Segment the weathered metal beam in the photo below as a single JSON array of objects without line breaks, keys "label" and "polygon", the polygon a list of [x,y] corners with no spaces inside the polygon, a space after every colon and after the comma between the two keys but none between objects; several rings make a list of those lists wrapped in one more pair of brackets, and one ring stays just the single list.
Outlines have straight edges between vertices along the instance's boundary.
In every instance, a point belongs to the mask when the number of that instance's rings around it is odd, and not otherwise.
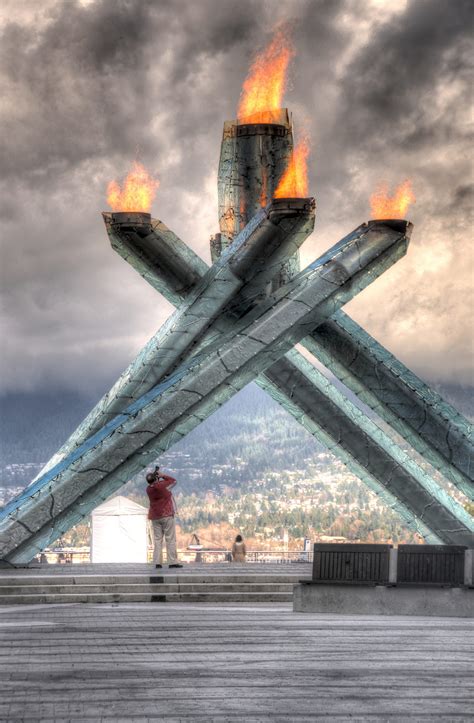
[{"label": "weathered metal beam", "polygon": [[346,397],[331,384],[328,379],[298,352],[291,350],[258,377],[257,383],[300,421],[302,425],[331,450],[336,452],[350,469],[404,519],[407,525],[421,534],[429,541],[472,546],[474,542],[474,522],[471,516],[452,498],[387,435]]},{"label": "weathered metal beam", "polygon": [[303,340],[302,344],[323,363],[366,404],[375,411],[429,462],[470,498],[474,500],[474,450],[472,425],[455,409],[437,394],[347,315],[340,311]]},{"label": "weathered metal beam", "polygon": [[153,219],[147,214],[130,213],[114,214],[106,211],[103,216],[111,246],[129,264],[154,288],[175,306],[179,306],[208,270],[207,264],[195,253],[160,220]]},{"label": "weathered metal beam", "polygon": [[74,517],[74,508],[89,490],[95,487],[95,493],[88,503],[91,509],[99,502],[101,493],[110,494],[139,470],[156,457],[293,347],[314,327],[328,317],[381,274],[406,252],[408,238],[389,228],[383,232],[379,229],[335,247],[311,265],[295,279],[237,322],[233,331],[196,357],[192,357],[169,377],[145,394],[102,428],[74,452],[39,479],[21,495],[6,506],[0,517],[0,557],[11,562],[21,562],[29,555],[33,556],[35,535],[44,542],[44,526],[52,528],[57,517],[69,509]]}]

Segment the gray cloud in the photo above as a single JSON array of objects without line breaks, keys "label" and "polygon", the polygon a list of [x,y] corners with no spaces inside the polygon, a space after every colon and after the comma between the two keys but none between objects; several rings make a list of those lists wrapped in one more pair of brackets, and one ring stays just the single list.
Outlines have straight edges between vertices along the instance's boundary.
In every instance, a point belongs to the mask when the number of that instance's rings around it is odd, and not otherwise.
[{"label": "gray cloud", "polygon": [[342,0],[312,0],[280,3],[243,0],[238,4],[214,0],[157,2],[152,0],[51,0],[40,4],[23,0],[1,14],[0,70],[3,87],[0,122],[4,144],[0,155],[1,183],[3,333],[0,359],[3,390],[63,386],[101,388],[109,384],[168,315],[170,307],[109,248],[100,216],[108,180],[122,177],[136,155],[161,181],[154,212],[208,261],[208,236],[218,227],[215,178],[223,120],[234,117],[240,90],[255,49],[266,44],[275,23],[284,18],[292,25],[297,52],[285,103],[293,110],[296,130],[306,123],[314,142],[309,184],[318,199],[317,229],[303,251],[307,262],[369,216],[368,195],[383,177],[393,185],[411,176],[418,199],[411,216],[417,225],[408,256],[351,305],[349,312],[421,374],[436,379],[469,381],[472,358],[469,311],[472,307],[472,267],[468,258],[469,214],[472,210],[472,180],[467,122],[470,110],[470,7],[464,0],[414,0],[408,3]]},{"label": "gray cloud", "polygon": [[345,129],[348,140],[354,145],[366,147],[378,152],[388,141],[408,152],[457,138],[464,139],[467,132],[456,117],[458,109],[465,113],[467,109],[465,103],[451,103],[442,114],[437,113],[434,105],[437,93],[448,90],[453,82],[469,92],[472,68],[472,32],[473,10],[469,0],[456,0],[452,3],[445,0],[412,0],[407,7],[406,12],[387,22],[374,34],[353,60],[350,74],[346,75],[342,83],[343,109],[347,118]]}]

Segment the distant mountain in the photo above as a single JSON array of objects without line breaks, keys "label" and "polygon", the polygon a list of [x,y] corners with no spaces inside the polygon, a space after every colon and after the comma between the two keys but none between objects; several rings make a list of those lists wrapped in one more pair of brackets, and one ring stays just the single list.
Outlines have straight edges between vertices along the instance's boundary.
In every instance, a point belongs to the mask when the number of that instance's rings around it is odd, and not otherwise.
[{"label": "distant mountain", "polygon": [[41,463],[47,461],[65,441],[90,410],[97,400],[88,395],[62,390],[42,393],[10,393],[0,397],[0,468],[10,464]]}]

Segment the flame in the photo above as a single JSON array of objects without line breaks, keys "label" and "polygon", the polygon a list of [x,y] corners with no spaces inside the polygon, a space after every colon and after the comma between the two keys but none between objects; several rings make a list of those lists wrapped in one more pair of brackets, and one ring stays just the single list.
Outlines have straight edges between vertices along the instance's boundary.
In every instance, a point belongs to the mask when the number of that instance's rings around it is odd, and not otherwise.
[{"label": "flame", "polygon": [[149,212],[157,190],[159,186],[159,181],[151,176],[143,165],[135,161],[131,170],[125,179],[122,190],[116,180],[109,182],[107,190],[107,202],[113,211],[124,211]]},{"label": "flame", "polygon": [[288,35],[288,28],[282,24],[276,31],[274,36],[270,43],[261,53],[257,55],[244,82],[237,115],[240,122],[251,115],[253,123],[270,123],[275,121],[276,112],[281,108],[283,95],[287,84],[287,74],[289,63],[295,53]]},{"label": "flame", "polygon": [[404,219],[411,204],[416,202],[415,196],[412,187],[412,183],[408,178],[397,187],[393,196],[388,196],[388,184],[384,183],[380,184],[377,190],[370,196],[371,218],[376,219]]},{"label": "flame", "polygon": [[274,198],[303,198],[308,196],[308,186],[307,163],[309,154],[310,146],[308,137],[304,137],[297,145],[293,151],[291,159],[286,169],[281,178],[277,188],[274,194]]}]

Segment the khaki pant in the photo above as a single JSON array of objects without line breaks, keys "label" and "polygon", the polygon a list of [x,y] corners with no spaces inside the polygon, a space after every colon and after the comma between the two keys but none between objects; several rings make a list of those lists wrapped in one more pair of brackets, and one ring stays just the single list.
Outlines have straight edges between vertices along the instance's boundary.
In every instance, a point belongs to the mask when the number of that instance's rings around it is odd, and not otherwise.
[{"label": "khaki pant", "polygon": [[162,564],[162,555],[163,537],[165,537],[167,554],[167,561],[168,565],[178,563],[176,544],[176,539],[175,520],[173,516],[169,516],[152,520],[153,538],[154,545],[153,560],[153,564]]}]

